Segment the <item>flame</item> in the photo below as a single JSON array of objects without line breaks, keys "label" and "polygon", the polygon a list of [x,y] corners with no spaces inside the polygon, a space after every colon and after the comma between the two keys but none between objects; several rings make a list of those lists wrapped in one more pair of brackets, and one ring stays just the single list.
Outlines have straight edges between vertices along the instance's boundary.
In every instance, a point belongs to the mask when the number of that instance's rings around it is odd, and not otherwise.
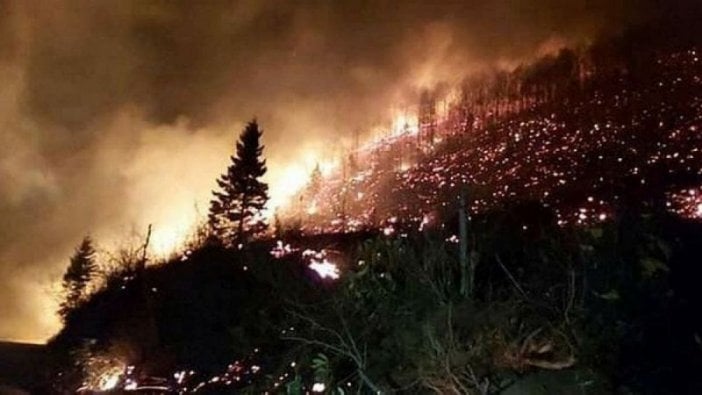
[{"label": "flame", "polygon": [[315,147],[309,148],[300,156],[301,160],[281,168],[280,167],[272,168],[267,178],[269,184],[270,196],[266,211],[264,214],[267,218],[271,218],[276,209],[284,207],[288,205],[296,194],[309,183],[311,175],[315,167],[319,166],[323,177],[328,177],[338,168],[339,164],[338,158],[329,160],[322,157],[327,153]]},{"label": "flame", "polygon": [[321,278],[339,279],[340,275],[340,272],[337,266],[325,258],[320,261],[314,260],[309,264],[309,268],[313,270],[318,273]]},{"label": "flame", "polygon": [[174,252],[186,242],[188,235],[192,232],[197,220],[195,211],[188,213],[179,213],[172,216],[170,220],[162,221],[163,225],[153,230],[150,247],[153,253],[159,256],[163,256]]},{"label": "flame", "polygon": [[267,217],[271,216],[275,209],[285,206],[297,192],[307,184],[311,171],[306,166],[299,164],[292,164],[281,170],[276,172],[270,176],[269,185],[271,198],[268,204]]},{"label": "flame", "polygon": [[418,117],[416,113],[398,112],[393,118],[391,129],[392,136],[398,136],[406,134],[412,135],[417,134],[419,130],[418,125]]},{"label": "flame", "polygon": [[118,372],[109,372],[106,376],[101,378],[99,384],[98,389],[102,391],[108,391],[116,388],[122,375],[122,372]]},{"label": "flame", "polygon": [[318,213],[318,208],[316,200],[314,200],[307,209],[307,213],[310,215],[314,215]]},{"label": "flame", "polygon": [[84,390],[91,391],[110,391],[116,389],[125,377],[127,370],[127,365],[119,359],[108,354],[102,354],[100,355],[87,355],[83,363],[87,370],[84,379],[83,387],[78,391],[81,392]]}]

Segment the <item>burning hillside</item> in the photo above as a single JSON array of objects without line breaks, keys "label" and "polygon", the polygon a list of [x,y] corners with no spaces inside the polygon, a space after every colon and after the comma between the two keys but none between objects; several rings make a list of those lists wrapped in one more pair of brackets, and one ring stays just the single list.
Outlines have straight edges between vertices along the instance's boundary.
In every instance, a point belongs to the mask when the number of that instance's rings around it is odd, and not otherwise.
[{"label": "burning hillside", "polygon": [[557,56],[547,57],[530,66],[465,81],[459,88],[424,92],[414,109],[401,114],[383,136],[344,154],[333,174],[314,176],[307,186],[279,216],[287,222],[300,222],[302,230],[309,233],[351,231],[366,228],[384,228],[388,234],[404,226],[420,228],[438,219],[453,216],[462,192],[472,214],[515,201],[535,201],[555,210],[560,225],[602,222],[626,205],[656,205],[688,217],[701,217],[702,201],[698,198],[702,172],[701,138],[702,118],[702,62],[698,48],[660,51],[652,50],[634,55],[609,54],[596,46],[586,51],[561,51]]}]

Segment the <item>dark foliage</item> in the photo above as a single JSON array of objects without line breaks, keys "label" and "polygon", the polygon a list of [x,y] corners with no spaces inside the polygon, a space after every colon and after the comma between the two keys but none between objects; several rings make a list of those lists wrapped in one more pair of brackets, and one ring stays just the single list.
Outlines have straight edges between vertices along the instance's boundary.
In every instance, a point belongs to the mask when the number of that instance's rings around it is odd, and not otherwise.
[{"label": "dark foliage", "polygon": [[236,145],[236,155],[231,157],[231,163],[226,172],[217,181],[220,191],[213,191],[214,198],[211,202],[209,217],[209,223],[217,236],[227,243],[242,243],[265,230],[266,226],[261,217],[261,212],[264,208],[268,199],[268,185],[259,179],[267,172],[265,160],[261,158],[264,147],[259,143],[263,132],[259,128],[258,123],[254,120],[247,124]]},{"label": "dark foliage", "polygon": [[82,303],[85,299],[87,295],[87,288],[97,268],[95,260],[95,251],[90,237],[86,236],[81,243],[76,249],[74,255],[71,257],[69,265],[63,277],[62,286],[63,293],[59,309],[59,314],[64,321],[68,314]]}]

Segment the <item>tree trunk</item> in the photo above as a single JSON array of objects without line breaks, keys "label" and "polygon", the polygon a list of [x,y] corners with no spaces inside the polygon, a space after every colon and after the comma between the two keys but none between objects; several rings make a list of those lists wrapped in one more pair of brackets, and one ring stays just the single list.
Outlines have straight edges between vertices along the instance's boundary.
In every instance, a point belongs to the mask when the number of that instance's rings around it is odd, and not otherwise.
[{"label": "tree trunk", "polygon": [[246,207],[247,199],[247,195],[245,192],[242,196],[241,208],[240,217],[238,222],[237,237],[237,241],[239,244],[243,244],[244,236],[244,218]]}]

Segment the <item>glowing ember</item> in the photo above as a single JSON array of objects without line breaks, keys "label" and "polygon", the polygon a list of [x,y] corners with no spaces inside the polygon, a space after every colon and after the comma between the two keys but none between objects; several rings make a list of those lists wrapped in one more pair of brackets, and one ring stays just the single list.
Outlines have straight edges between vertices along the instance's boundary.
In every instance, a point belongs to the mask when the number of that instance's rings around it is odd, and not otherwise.
[{"label": "glowing ember", "polygon": [[683,217],[693,219],[702,219],[702,187],[699,188],[689,189],[670,194],[670,198],[668,206],[670,210]]},{"label": "glowing ember", "polygon": [[128,379],[125,381],[124,390],[130,391],[137,390],[138,388],[138,384],[135,380],[131,379]]},{"label": "glowing ember", "polygon": [[275,258],[279,259],[289,255],[299,250],[297,248],[293,248],[290,244],[286,244],[282,241],[279,240],[269,253]]}]

